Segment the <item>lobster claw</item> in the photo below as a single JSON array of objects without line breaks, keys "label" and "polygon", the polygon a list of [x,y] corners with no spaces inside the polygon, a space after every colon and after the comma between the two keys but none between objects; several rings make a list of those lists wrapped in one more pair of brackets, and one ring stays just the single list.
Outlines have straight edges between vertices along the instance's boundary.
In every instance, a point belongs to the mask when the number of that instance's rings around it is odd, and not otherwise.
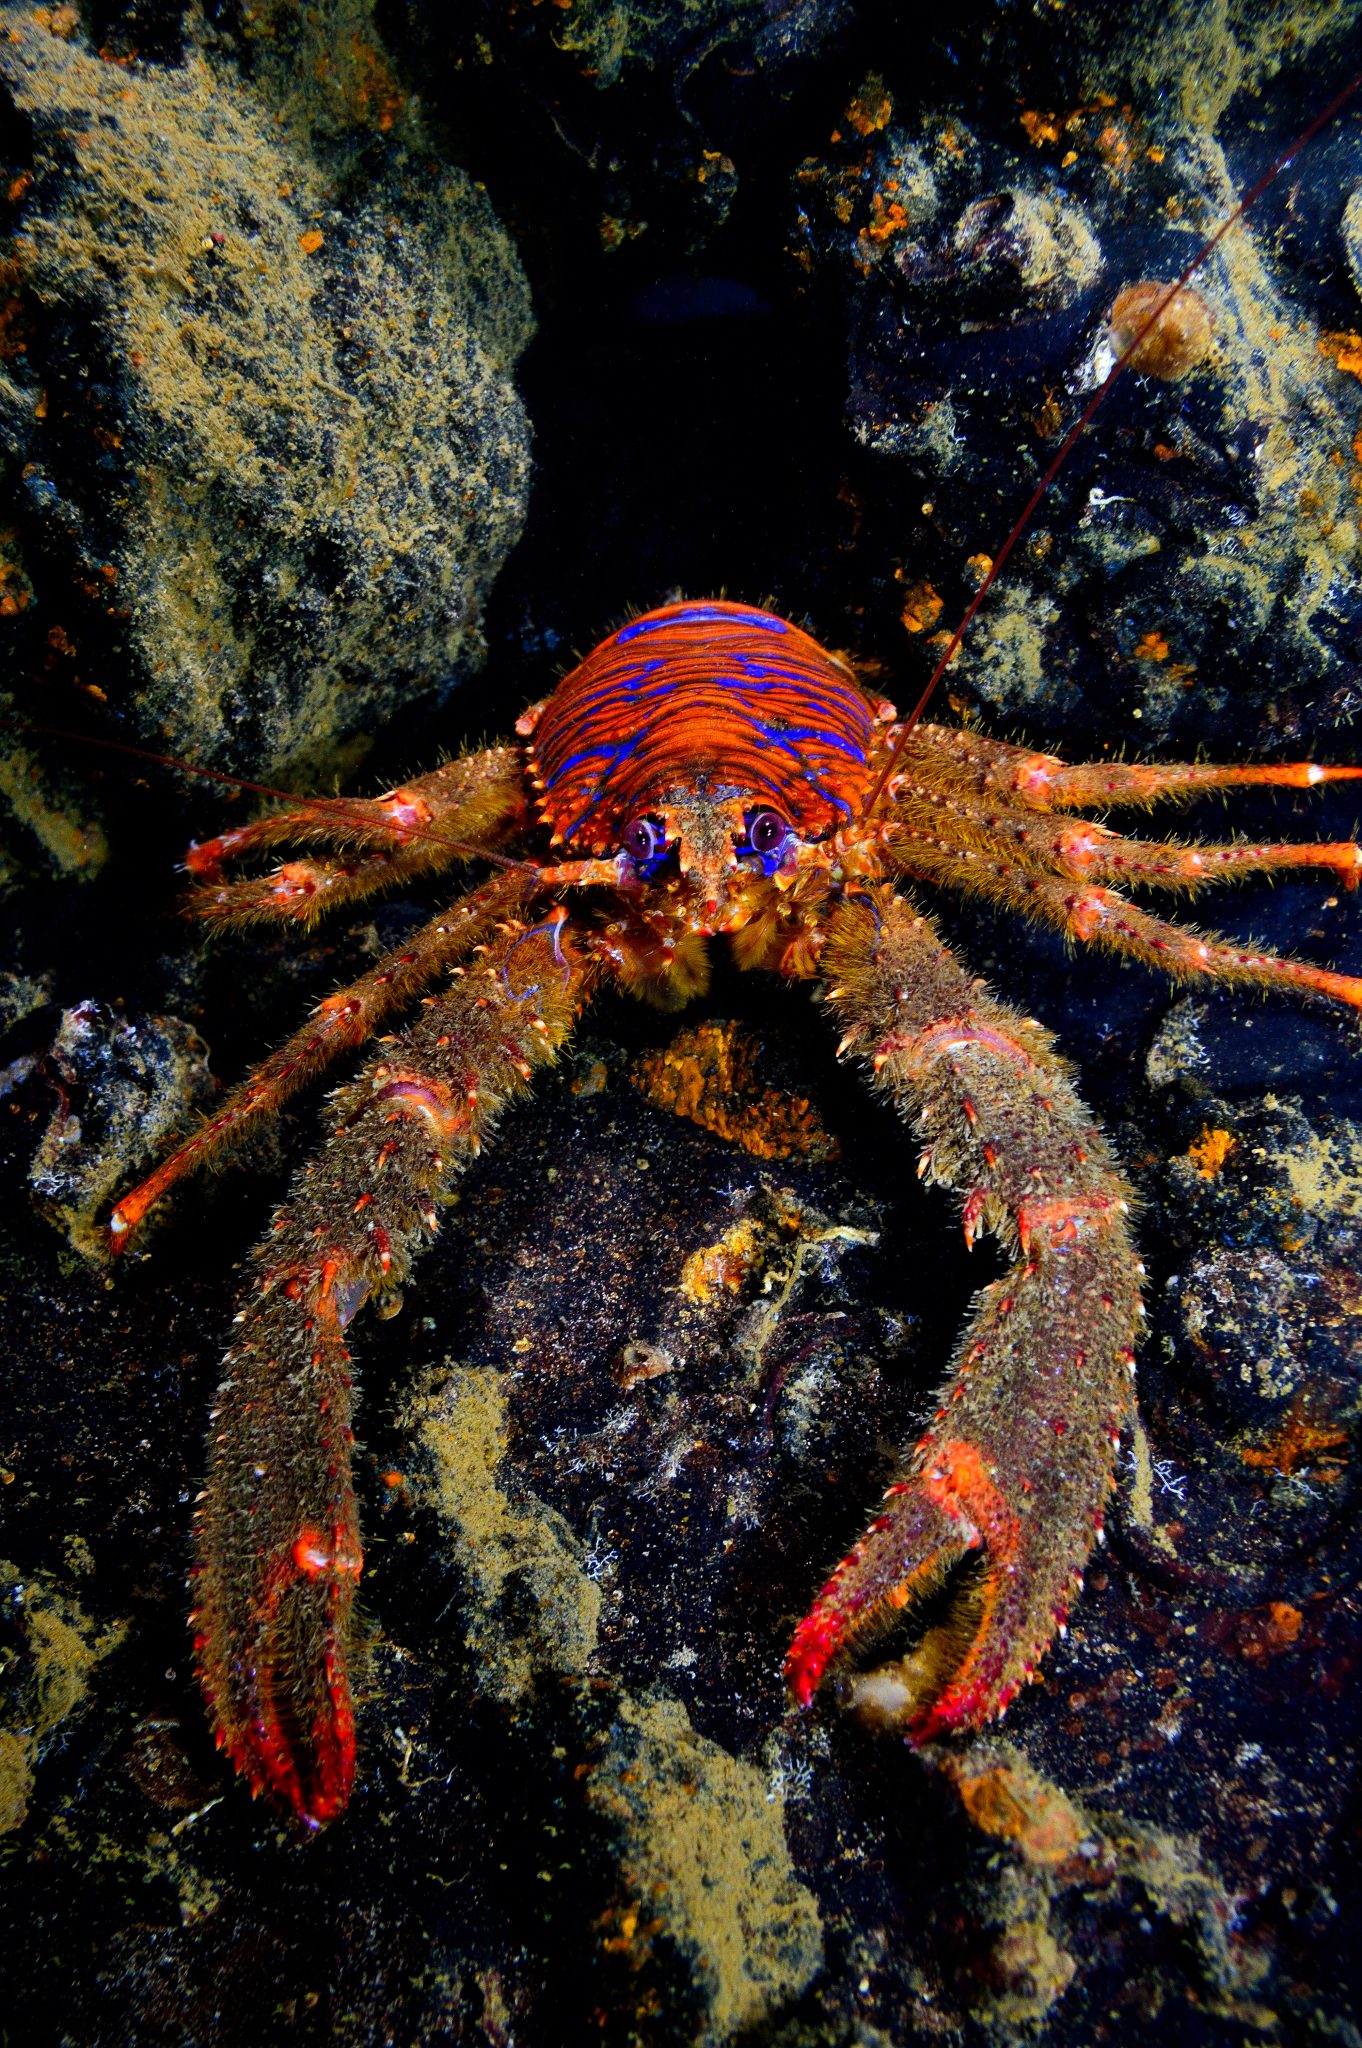
[{"label": "lobster claw", "polygon": [[1017,1570],[1022,1531],[979,1447],[967,1442],[929,1442],[919,1448],[914,1473],[888,1490],[881,1513],[836,1570],[796,1632],[786,1660],[786,1679],[798,1704],[807,1706],[831,1669],[902,1618],[918,1628],[907,1654],[877,1668],[848,1675],[843,1696],[867,1719],[902,1731],[918,1742],[1000,1716],[1054,1630],[1049,1617],[1036,1644],[1027,1640],[1027,1623],[1016,1611],[1025,1576]]}]

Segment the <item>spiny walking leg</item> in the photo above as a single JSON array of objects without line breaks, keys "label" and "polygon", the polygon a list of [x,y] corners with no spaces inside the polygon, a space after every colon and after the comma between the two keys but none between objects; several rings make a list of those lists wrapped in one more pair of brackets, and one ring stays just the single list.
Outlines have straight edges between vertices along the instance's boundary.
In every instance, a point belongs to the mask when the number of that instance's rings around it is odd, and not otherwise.
[{"label": "spiny walking leg", "polygon": [[896,1613],[942,1594],[945,1611],[902,1662],[880,1674],[882,1708],[917,1738],[981,1723],[1003,1711],[1063,1621],[1103,1516],[1120,1428],[1129,1415],[1140,1270],[1127,1227],[1128,1192],[1045,1030],[998,1004],[947,950],[929,920],[885,889],[843,905],[832,919],[821,966],[832,982],[827,999],[846,1028],[842,1046],[862,1058],[924,1139],[920,1171],[961,1193],[967,1239],[992,1229],[1016,1257],[1009,1273],[981,1293],[936,1417],[865,1535],[837,1569],[794,1637],[785,1668],[795,1697],[807,1704],[830,1666]]},{"label": "spiny walking leg", "polygon": [[313,1827],[334,1818],[347,1803],[354,1773],[354,1720],[348,1675],[350,1619],[361,1563],[358,1516],[351,1480],[351,1377],[344,1331],[369,1296],[398,1284],[437,1228],[436,1202],[489,1133],[502,1106],[556,1053],[596,973],[556,923],[508,938],[471,970],[333,1100],[334,1131],[317,1159],[299,1175],[254,1260],[254,1285],[237,1321],[211,1423],[208,1476],[197,1513],[192,1617],[199,1674],[223,1746],[255,1791],[268,1791]]},{"label": "spiny walking leg", "polygon": [[929,846],[923,833],[902,834],[893,826],[885,834],[885,845],[904,873],[989,899],[1054,925],[1075,941],[1097,944],[1140,961],[1174,978],[1195,977],[1288,990],[1304,996],[1322,996],[1356,1008],[1362,1007],[1362,977],[1343,974],[1156,917],[1115,890],[1083,883],[1065,876],[1038,874],[973,847],[936,840]]},{"label": "spiny walking leg", "polygon": [[217,882],[226,861],[286,844],[358,849],[381,856],[401,847],[415,854],[424,872],[448,865],[465,856],[468,848],[459,842],[485,843],[485,836],[520,818],[524,810],[523,772],[518,749],[499,746],[460,756],[378,798],[322,797],[300,800],[191,847],[185,862],[187,870],[204,884]]},{"label": "spiny walking leg", "polygon": [[903,745],[903,767],[889,783],[891,796],[944,775],[989,796],[1015,799],[1038,811],[1093,807],[1144,807],[1160,801],[1184,801],[1208,792],[1250,786],[1309,788],[1332,782],[1362,778],[1362,767],[1291,763],[1248,764],[1101,762],[1069,764],[1062,759],[985,737],[972,729],[923,724],[915,728]]},{"label": "spiny walking leg", "polygon": [[928,866],[919,870],[912,851],[920,847],[924,864],[940,857],[941,851],[965,851],[1034,873],[1195,893],[1212,886],[1282,869],[1303,868],[1334,872],[1342,886],[1353,891],[1362,877],[1362,847],[1356,842],[1194,842],[1132,839],[1091,820],[1035,811],[1018,803],[981,806],[973,796],[952,794],[937,788],[904,803],[878,829],[879,843],[895,849],[906,871],[932,872]]},{"label": "spiny walking leg", "polygon": [[533,877],[517,873],[495,876],[411,936],[400,949],[387,954],[366,976],[324,998],[303,1026],[240,1085],[211,1117],[115,1206],[108,1224],[110,1250],[122,1252],[149,1211],[177,1182],[212,1159],[269,1115],[277,1114],[284,1103],[346,1053],[364,1043],[383,1021],[415,998],[440,973],[492,937],[501,921],[514,916],[530,893]]}]

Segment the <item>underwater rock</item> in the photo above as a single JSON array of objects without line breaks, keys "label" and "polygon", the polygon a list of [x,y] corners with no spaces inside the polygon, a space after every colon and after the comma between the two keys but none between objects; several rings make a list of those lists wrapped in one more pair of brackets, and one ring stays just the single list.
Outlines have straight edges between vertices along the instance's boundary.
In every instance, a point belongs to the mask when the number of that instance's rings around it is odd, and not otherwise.
[{"label": "underwater rock", "polygon": [[[1260,1008],[1191,994],[1174,1001],[1157,1028],[1144,1058],[1145,1076],[1152,1090],[1171,1088],[1192,1100],[1218,1095],[1237,1100],[1251,1094],[1325,1092],[1330,1086],[1349,1087],[1356,1057],[1356,1038],[1349,1021],[1318,1006]],[[1330,936],[1322,926],[1311,935],[1313,945]],[[1284,948],[1296,943],[1288,925]]]},{"label": "underwater rock", "polygon": [[34,1775],[44,1751],[71,1717],[82,1710],[97,1665],[117,1647],[128,1632],[123,1622],[93,1623],[69,1589],[43,1572],[25,1574],[7,1560],[0,1560],[0,1620],[6,1640],[5,1681],[0,1707],[0,1835],[19,1828],[25,1820],[34,1785]]},{"label": "underwater rock", "polygon": [[[1139,329],[1130,317],[1161,279],[1174,279],[1272,148],[1244,141],[1242,86],[1263,87],[1298,56],[1242,11],[1187,10],[1187,48],[1143,6],[1064,29],[980,24],[974,90],[1012,93],[1015,114],[986,126],[938,73],[934,99],[893,49],[845,102],[830,142],[795,172],[793,258],[813,295],[846,307],[849,427],[881,461],[861,484],[858,555],[888,606],[895,579],[949,594],[937,633],[904,614],[915,657],[931,661],[1070,425]],[[1016,717],[1072,746],[1137,744],[1302,746],[1362,703],[1356,437],[1362,422],[1361,354],[1348,343],[1360,313],[1343,264],[1320,261],[1321,243],[1343,256],[1351,231],[1327,151],[1298,175],[1298,219],[1284,222],[1274,202],[1247,216],[1198,273],[1195,287],[1146,342],[1038,511],[1000,596],[973,627],[949,679],[955,708]],[[1342,17],[1321,7],[1300,24],[1304,40],[1336,52]],[[1302,117],[1290,94],[1278,119],[1283,143]]]},{"label": "underwater rock", "polygon": [[1339,225],[1350,273],[1358,294],[1362,297],[1362,187],[1350,193],[1343,210]]},{"label": "underwater rock", "polygon": [[[108,859],[109,845],[105,827],[73,769],[53,770],[19,734],[0,736],[0,896],[35,874],[85,880],[99,873]],[[0,690],[0,728],[13,711],[14,699],[8,690]]]},{"label": "underwater rock", "polygon": [[801,1993],[823,1964],[822,1928],[815,1898],[795,1872],[785,1840],[782,1809],[759,1771],[698,1734],[680,1702],[657,1695],[623,1702],[589,1767],[586,1806],[608,1829],[619,1872],[605,1922],[603,1950],[622,1954],[633,1977],[639,2017],[667,2014],[669,2038],[719,2044],[772,2017]]},{"label": "underwater rock", "polygon": [[602,1595],[586,1568],[585,1552],[563,1519],[531,1495],[511,1500],[498,1478],[507,1450],[506,1394],[502,1375],[445,1365],[416,1390],[404,1413],[401,1426],[415,1436],[428,1474],[420,1488],[449,1532],[453,1557],[463,1576],[464,1639],[478,1693],[511,1707],[530,1698],[541,1678],[581,1675],[595,1651]]},{"label": "underwater rock", "polygon": [[[681,82],[714,50],[754,51],[769,62],[794,51],[809,51],[851,9],[835,0],[800,0],[775,12],[765,0],[686,0],[683,6],[650,0],[578,0],[560,20],[479,2],[467,10],[479,33],[494,35],[509,11],[518,55],[523,63],[536,52],[585,79],[602,93],[641,73],[660,73]],[[408,0],[412,15],[439,13],[416,0]]]},{"label": "underwater rock", "polygon": [[1234,1103],[1209,1096],[1183,1118],[1184,1148],[1173,1153],[1165,1170],[1177,1229],[1186,1243],[1211,1235],[1226,1245],[1272,1244],[1290,1256],[1303,1253],[1302,1266],[1354,1257],[1357,1227],[1362,1218],[1362,1126],[1352,1119],[1269,1095],[1261,1102]]},{"label": "underwater rock", "polygon": [[[322,110],[309,133],[298,111],[308,74],[278,111],[226,56],[189,47],[174,66],[92,51],[77,34],[74,15],[0,9],[0,80],[28,158],[13,165],[7,276],[24,339],[10,366],[17,402],[5,410],[9,518],[20,532],[32,589],[14,659],[43,715],[81,691],[121,716],[124,732],[181,756],[271,779],[319,772],[410,698],[439,688],[478,657],[480,606],[524,518],[529,433],[510,375],[531,328],[524,277],[481,189],[455,168],[431,162],[413,118],[371,98],[337,60],[315,88]],[[358,104],[349,151],[335,142],[339,73]]]},{"label": "underwater rock", "polygon": [[[1162,1356],[1147,1396],[1151,1429],[1205,1476],[1216,1471],[1238,1502],[1220,1529],[1214,1503],[1203,1494],[1202,1523],[1182,1547],[1234,1573],[1276,1559],[1282,1545],[1318,1539],[1339,1513],[1351,1469],[1353,1439],[1362,1409],[1362,1358],[1356,1336],[1362,1301],[1355,1250],[1362,1213],[1362,1125],[1285,1099],[1235,1104],[1208,1095],[1181,1116],[1184,1149],[1173,1152],[1162,1174],[1171,1260],[1155,1322]],[[1234,1541],[1235,1522],[1249,1516],[1248,1540]]]},{"label": "underwater rock", "polygon": [[[820,1917],[812,1894],[796,1875],[785,1840],[782,1804],[759,1769],[698,1732],[684,1704],[657,1686],[637,1696],[607,1680],[598,1636],[605,1591],[600,1563],[562,1517],[525,1487],[509,1454],[510,1373],[446,1363],[424,1377],[400,1418],[402,1431],[416,1436],[413,1505],[432,1508],[451,1541],[463,1626],[458,1658],[476,1697],[497,1707],[520,1738],[541,1749],[549,1727],[577,1758],[572,1776],[582,1789],[587,1839],[601,1897],[597,1918],[602,1966],[639,2019],[666,2013],[669,2040],[719,2043],[770,2015],[805,1988],[823,1960]],[[384,1475],[395,1489],[407,1488],[405,1473]]]},{"label": "underwater rock", "polygon": [[1305,1352],[1313,1315],[1321,1307],[1322,1281],[1315,1273],[1298,1274],[1268,1246],[1239,1249],[1224,1247],[1201,1250],[1175,1281],[1185,1341],[1199,1353],[1217,1398],[1240,1417],[1259,1424],[1278,1416],[1306,1382],[1320,1383]]},{"label": "underwater rock", "polygon": [[28,1181],[43,1209],[85,1256],[99,1259],[107,1255],[106,1235],[94,1220],[120,1187],[156,1158],[161,1145],[213,1091],[206,1048],[193,1029],[177,1018],[127,1019],[96,1003],[86,1002],[66,1011],[40,1069],[59,1101],[34,1155]]}]

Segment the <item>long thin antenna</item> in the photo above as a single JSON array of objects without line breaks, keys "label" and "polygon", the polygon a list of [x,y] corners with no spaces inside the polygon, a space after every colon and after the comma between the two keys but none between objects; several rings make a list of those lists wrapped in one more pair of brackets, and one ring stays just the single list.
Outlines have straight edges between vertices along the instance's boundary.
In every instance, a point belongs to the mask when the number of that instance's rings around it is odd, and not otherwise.
[{"label": "long thin antenna", "polygon": [[923,714],[1004,565],[1029,526],[1038,506],[1117,380],[1176,297],[1211,256],[1229,232],[1318,133],[1331,122],[1362,86],[1362,74],[1359,70],[1328,103],[1280,156],[1241,194],[1236,203],[1161,298],[1119,356],[1065,436],[995,556],[890,751],[865,808],[872,811],[889,780],[901,748]]}]

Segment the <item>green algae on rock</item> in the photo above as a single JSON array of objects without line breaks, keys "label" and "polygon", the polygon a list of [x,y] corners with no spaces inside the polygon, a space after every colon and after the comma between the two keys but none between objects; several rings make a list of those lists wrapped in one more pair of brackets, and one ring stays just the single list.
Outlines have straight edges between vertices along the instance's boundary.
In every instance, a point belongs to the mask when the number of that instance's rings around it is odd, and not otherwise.
[{"label": "green algae on rock", "polygon": [[524,518],[529,432],[509,375],[531,327],[524,277],[481,189],[454,167],[408,158],[420,134],[405,121],[406,147],[362,129],[352,147],[314,146],[223,58],[188,49],[180,66],[103,58],[75,37],[73,20],[0,7],[0,83],[32,140],[9,254],[28,335],[16,369],[30,402],[8,451],[18,465],[14,508],[36,594],[24,622],[73,650],[72,683],[101,695],[143,739],[175,753],[272,780],[318,769],[345,743],[478,656],[480,605]]},{"label": "green algae on rock", "polygon": [[595,1647],[601,1600],[600,1588],[587,1574],[584,1549],[560,1514],[524,1491],[512,1501],[500,1471],[508,1447],[504,1376],[489,1371],[454,1367],[428,1374],[407,1405],[401,1423],[418,1437],[429,1472],[421,1488],[454,1538],[457,1562],[465,1577],[465,1639],[480,1693],[509,1705],[527,1700],[542,1676],[577,1676],[584,1672]]},{"label": "green algae on rock", "polygon": [[25,1574],[9,1561],[0,1561],[0,1598],[21,1649],[6,1676],[4,1708],[0,1713],[0,1834],[16,1829],[25,1821],[39,1757],[57,1730],[82,1706],[95,1666],[120,1644],[127,1632],[125,1623],[94,1624],[72,1597],[44,1572]]},{"label": "green algae on rock", "polygon": [[587,1783],[587,1803],[619,1838],[619,1886],[608,1947],[640,1967],[655,1943],[678,1950],[689,1976],[688,1995],[698,2000],[692,2040],[721,2043],[775,2014],[809,1985],[822,1963],[821,1919],[813,1895],[796,1876],[782,1828],[782,1809],[758,1771],[696,1732],[682,1703],[656,1693],[641,1700],[623,1699]]}]

